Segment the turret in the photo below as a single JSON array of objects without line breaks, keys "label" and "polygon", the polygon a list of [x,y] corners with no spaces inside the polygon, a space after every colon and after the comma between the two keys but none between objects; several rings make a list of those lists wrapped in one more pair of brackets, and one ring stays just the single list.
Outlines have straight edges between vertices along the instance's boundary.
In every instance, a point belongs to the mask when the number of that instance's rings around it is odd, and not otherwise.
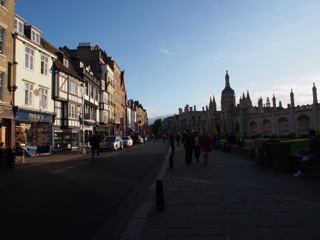
[{"label": "turret", "polygon": [[312,87],[313,95],[313,104],[317,104],[318,103],[317,98],[317,90],[315,86],[315,83],[313,83],[313,89]]}]

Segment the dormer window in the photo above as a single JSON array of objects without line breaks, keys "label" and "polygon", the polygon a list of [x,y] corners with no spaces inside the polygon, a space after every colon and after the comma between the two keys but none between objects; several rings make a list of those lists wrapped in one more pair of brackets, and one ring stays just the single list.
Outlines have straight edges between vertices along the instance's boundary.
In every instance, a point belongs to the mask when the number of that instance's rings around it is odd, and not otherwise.
[{"label": "dormer window", "polygon": [[23,34],[24,34],[24,23],[18,19],[15,19],[15,31],[20,33]]},{"label": "dormer window", "polygon": [[65,67],[69,67],[69,61],[68,60],[64,58],[63,60],[63,64]]},{"label": "dormer window", "polygon": [[40,33],[35,31],[35,30],[32,29],[31,32],[31,40],[39,44],[40,44]]}]

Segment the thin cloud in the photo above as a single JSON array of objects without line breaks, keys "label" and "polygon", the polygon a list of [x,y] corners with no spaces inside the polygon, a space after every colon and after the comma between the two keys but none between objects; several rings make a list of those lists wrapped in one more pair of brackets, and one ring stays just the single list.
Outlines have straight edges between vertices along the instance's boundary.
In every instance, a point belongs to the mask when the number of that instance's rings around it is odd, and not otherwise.
[{"label": "thin cloud", "polygon": [[174,55],[174,53],[166,49],[161,49],[161,52],[167,55]]}]

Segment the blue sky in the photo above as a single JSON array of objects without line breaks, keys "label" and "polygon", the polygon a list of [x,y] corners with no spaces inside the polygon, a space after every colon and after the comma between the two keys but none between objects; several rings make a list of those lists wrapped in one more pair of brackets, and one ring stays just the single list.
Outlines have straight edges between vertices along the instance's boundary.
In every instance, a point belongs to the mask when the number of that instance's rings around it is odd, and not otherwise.
[{"label": "blue sky", "polygon": [[320,89],[320,0],[160,0],[94,0],[90,1],[78,0],[57,0],[44,4],[42,0],[16,0],[16,13],[25,19],[28,25],[33,25],[43,32],[43,37],[56,47],[76,48],[80,42],[90,42],[93,46],[97,45],[115,59],[125,73],[128,99],[138,100],[148,112],[149,119],[159,116],[177,114],[180,107],[184,109],[185,105],[194,106],[199,110],[208,105],[210,97],[214,96],[219,110],[221,92],[225,85],[225,71],[229,72],[231,87],[235,90],[237,104],[243,92],[249,92],[253,105],[256,106],[260,97],[266,102],[267,97],[271,98],[275,95],[277,103],[281,100],[283,107],[289,103],[291,88],[294,93],[296,105],[312,104],[312,91],[313,83]]}]

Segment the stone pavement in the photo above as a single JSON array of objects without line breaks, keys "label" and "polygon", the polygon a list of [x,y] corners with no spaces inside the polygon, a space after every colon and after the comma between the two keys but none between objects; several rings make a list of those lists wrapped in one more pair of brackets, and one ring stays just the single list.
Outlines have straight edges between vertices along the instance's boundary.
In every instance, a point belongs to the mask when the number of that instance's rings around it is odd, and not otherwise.
[{"label": "stone pavement", "polygon": [[162,179],[164,192],[165,210],[161,211],[157,210],[155,185],[150,188],[149,192],[131,220],[121,239],[126,240],[192,240],[196,239],[201,240],[258,240],[262,239],[279,240],[299,240],[304,239],[313,240],[320,239],[320,179],[308,177],[293,177],[291,172],[277,172],[272,169],[259,167],[254,161],[248,158],[218,151],[214,151],[210,153],[208,166],[203,164],[203,159],[198,163],[193,162],[192,166],[186,166],[184,159],[184,152],[181,146],[175,152],[173,168],[168,167],[168,156],[157,179]]}]

